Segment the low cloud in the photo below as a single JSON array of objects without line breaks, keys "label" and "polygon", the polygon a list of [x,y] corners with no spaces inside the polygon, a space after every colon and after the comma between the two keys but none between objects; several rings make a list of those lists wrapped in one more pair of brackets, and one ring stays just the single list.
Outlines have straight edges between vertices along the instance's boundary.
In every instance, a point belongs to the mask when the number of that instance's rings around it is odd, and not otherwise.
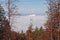
[{"label": "low cloud", "polygon": [[15,22],[14,23],[12,29],[17,32],[21,32],[22,29],[25,33],[26,31],[27,30],[29,26],[31,21],[29,20],[32,19],[33,28],[35,28],[37,26],[39,29],[42,25],[44,28],[44,23],[46,22],[47,18],[47,16],[46,15],[42,16],[38,16],[32,15],[34,16],[28,15],[30,16],[16,16],[14,19]]}]

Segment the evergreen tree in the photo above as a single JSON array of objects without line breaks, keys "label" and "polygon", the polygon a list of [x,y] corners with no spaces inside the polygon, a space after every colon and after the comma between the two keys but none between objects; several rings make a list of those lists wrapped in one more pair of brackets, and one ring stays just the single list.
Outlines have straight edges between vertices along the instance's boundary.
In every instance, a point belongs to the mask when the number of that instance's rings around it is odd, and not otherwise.
[{"label": "evergreen tree", "polygon": [[11,30],[9,29],[11,29],[9,23],[7,19],[6,20],[5,12],[1,5],[0,6],[0,40],[10,40],[10,34]]},{"label": "evergreen tree", "polygon": [[5,15],[4,10],[0,4],[0,40],[4,39],[3,38],[3,30],[5,18],[4,15]]},{"label": "evergreen tree", "polygon": [[39,35],[39,31],[37,27],[36,27],[34,32],[34,36],[33,40],[38,40]]},{"label": "evergreen tree", "polygon": [[44,40],[44,30],[42,26],[41,26],[39,30],[39,39],[37,40]]},{"label": "evergreen tree", "polygon": [[20,37],[21,39],[19,40],[25,40],[26,38],[25,39],[25,34],[24,34],[22,29],[20,36],[22,37]]},{"label": "evergreen tree", "polygon": [[32,24],[31,24],[28,29],[26,35],[26,40],[33,40],[33,35],[32,28]]},{"label": "evergreen tree", "polygon": [[4,22],[3,33],[3,40],[11,40],[11,36],[10,38],[11,34],[11,28],[8,21],[9,20],[5,20]]}]

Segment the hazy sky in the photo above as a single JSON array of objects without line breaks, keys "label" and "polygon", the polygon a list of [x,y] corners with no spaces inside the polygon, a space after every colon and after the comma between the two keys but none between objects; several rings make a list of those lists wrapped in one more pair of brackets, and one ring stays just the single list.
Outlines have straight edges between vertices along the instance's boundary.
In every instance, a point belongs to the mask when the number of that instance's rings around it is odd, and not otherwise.
[{"label": "hazy sky", "polygon": [[[15,28],[12,27],[12,29],[16,29],[14,30],[20,32],[20,30],[24,30],[25,33],[28,28],[30,23],[30,19],[32,19],[32,23],[34,26],[33,27],[34,29],[37,25],[38,28],[44,25],[45,21],[46,23],[47,15],[46,16],[47,7],[46,0],[20,0],[20,3],[18,3],[19,12],[18,10],[19,14],[23,15],[21,17],[20,15],[16,16],[15,21],[17,22],[14,24]],[[19,27],[17,27],[18,24]],[[17,18],[17,19],[16,20],[16,18]],[[17,25],[16,26],[16,24],[17,24]]]},{"label": "hazy sky", "polygon": [[[14,20],[11,22],[15,22],[14,23],[12,27],[12,31],[13,30],[17,32],[21,32],[22,29],[25,33],[27,29],[28,31],[28,27],[32,24],[29,23],[32,23],[33,27],[31,28],[35,29],[35,27],[36,27],[40,28],[42,25],[43,29],[45,27],[44,24],[45,22],[46,24],[47,16],[48,15],[40,16],[42,15],[37,16],[33,14],[34,15],[22,16],[15,16]],[[33,21],[30,20],[31,18],[32,20]]]},{"label": "hazy sky", "polygon": [[[45,13],[47,10],[47,4],[46,0],[19,0],[19,2],[16,2],[16,4],[18,8],[19,12],[18,10],[19,14],[24,15],[34,14],[39,15],[45,15],[47,13]],[[8,1],[6,0],[0,0],[0,3],[4,4],[4,3]],[[3,3],[3,1],[4,1],[4,2]],[[4,6],[5,8],[5,5]]]},{"label": "hazy sky", "polygon": [[32,14],[41,15],[45,15],[45,10],[46,12],[47,8],[46,0],[20,0],[20,3],[18,4],[19,6],[19,13],[23,14],[24,15]]},{"label": "hazy sky", "polygon": [[[13,21],[14,23],[13,28],[12,26],[12,30],[19,32],[20,32],[22,29],[25,33],[28,28],[30,23],[30,19],[34,20],[32,22],[32,24],[35,26],[33,27],[34,29],[36,25],[38,28],[42,26],[43,26],[43,25],[46,21],[47,17],[46,19],[47,15],[46,13],[47,9],[47,5],[46,0],[18,0],[21,2],[16,2],[16,3],[18,7],[18,15],[14,15],[16,16]],[[1,4],[3,0],[0,0],[0,2]],[[5,6],[4,5],[4,7],[5,7]],[[20,14],[22,15],[19,15]]]}]

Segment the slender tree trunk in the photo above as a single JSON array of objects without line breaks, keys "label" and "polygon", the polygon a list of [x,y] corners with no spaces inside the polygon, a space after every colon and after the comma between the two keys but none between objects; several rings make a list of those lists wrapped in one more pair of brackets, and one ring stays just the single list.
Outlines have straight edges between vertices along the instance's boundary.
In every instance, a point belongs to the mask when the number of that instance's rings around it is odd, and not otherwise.
[{"label": "slender tree trunk", "polygon": [[10,6],[10,1],[12,0],[8,0],[8,14],[9,24],[10,22],[10,15],[11,11]]}]

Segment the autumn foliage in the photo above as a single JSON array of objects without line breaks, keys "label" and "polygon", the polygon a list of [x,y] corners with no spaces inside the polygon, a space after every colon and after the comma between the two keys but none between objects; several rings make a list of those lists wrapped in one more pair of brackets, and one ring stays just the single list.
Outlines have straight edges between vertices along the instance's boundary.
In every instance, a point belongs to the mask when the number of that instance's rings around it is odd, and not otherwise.
[{"label": "autumn foliage", "polygon": [[[4,16],[4,15],[1,16],[1,15],[0,16],[0,23],[3,18],[4,19],[6,20],[3,20],[3,24],[2,24],[4,26],[1,26],[1,24],[0,25],[0,33],[1,31],[0,36],[0,40],[60,40],[60,0],[55,1],[57,0],[49,0],[48,2],[49,6],[48,15],[48,19],[46,23],[45,24],[45,29],[42,27],[38,28],[36,27],[34,31],[32,27],[33,27],[33,24],[29,25],[29,27],[27,31],[26,32],[25,34],[22,29],[21,33],[17,33],[17,32],[11,30],[11,27],[9,23],[8,19],[4,18],[1,17]],[[1,12],[2,11],[0,7],[0,13],[0,14],[2,14],[4,13],[1,13]]]}]

